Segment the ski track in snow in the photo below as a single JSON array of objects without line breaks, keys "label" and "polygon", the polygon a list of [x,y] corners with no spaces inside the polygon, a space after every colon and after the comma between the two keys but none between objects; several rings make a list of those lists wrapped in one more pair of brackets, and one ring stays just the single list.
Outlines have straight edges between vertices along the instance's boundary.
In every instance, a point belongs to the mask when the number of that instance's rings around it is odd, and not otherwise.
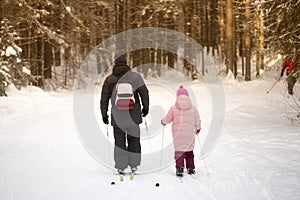
[{"label": "ski track in snow", "polygon": [[[255,81],[251,84],[225,82],[226,104],[226,113],[222,136],[213,152],[206,158],[207,172],[203,160],[199,160],[199,144],[195,145],[195,160],[197,180],[185,174],[182,184],[176,178],[174,165],[164,169],[157,176],[158,172],[137,174],[133,181],[129,181],[129,175],[125,175],[123,183],[119,181],[119,177],[113,174],[111,169],[102,166],[89,155],[81,144],[75,129],[72,110],[72,93],[68,92],[58,93],[40,91],[34,88],[24,92],[12,91],[11,97],[0,99],[1,126],[0,131],[0,199],[6,200],[13,199],[100,199],[187,199],[230,200],[235,199],[286,200],[300,200],[300,126],[296,124],[292,126],[290,121],[284,115],[284,103],[279,91],[280,85],[275,86],[271,94],[266,96],[265,92],[273,82]],[[203,123],[204,135],[206,123],[210,121],[209,95],[205,94],[206,86],[197,83],[191,84],[199,101],[199,108]],[[174,94],[168,93],[162,86],[149,84],[149,88],[152,93],[152,106],[160,102],[167,111],[174,101]],[[159,92],[164,92],[163,97],[170,96],[166,99],[159,96]],[[166,130],[167,135],[170,131],[170,125]],[[161,185],[155,188],[157,182]],[[116,184],[110,185],[113,180]]]}]

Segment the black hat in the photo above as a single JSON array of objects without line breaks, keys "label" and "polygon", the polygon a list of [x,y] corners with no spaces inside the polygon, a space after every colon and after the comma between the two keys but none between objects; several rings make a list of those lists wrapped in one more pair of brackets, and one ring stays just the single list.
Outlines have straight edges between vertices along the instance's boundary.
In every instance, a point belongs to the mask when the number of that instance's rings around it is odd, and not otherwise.
[{"label": "black hat", "polygon": [[126,66],[127,65],[127,61],[125,56],[123,55],[115,55],[115,66],[124,66],[125,65]]}]

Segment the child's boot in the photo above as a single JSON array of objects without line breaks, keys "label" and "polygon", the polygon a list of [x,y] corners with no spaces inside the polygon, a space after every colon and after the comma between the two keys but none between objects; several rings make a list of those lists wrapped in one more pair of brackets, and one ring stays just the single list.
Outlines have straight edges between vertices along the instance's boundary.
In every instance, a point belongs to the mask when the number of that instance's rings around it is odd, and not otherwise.
[{"label": "child's boot", "polygon": [[188,169],[188,174],[191,175],[195,174],[195,170],[193,169]]},{"label": "child's boot", "polygon": [[184,176],[183,175],[183,168],[181,167],[177,168],[176,169],[176,175],[180,177]]}]

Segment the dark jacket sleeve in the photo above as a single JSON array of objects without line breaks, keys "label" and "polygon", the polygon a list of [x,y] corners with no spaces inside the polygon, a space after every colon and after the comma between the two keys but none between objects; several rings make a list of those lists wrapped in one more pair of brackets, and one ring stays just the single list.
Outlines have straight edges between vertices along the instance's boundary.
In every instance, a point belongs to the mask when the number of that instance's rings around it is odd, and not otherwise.
[{"label": "dark jacket sleeve", "polygon": [[149,107],[149,94],[148,89],[145,84],[141,76],[139,74],[138,77],[138,84],[139,86],[136,91],[137,91],[141,98],[143,109],[147,109],[148,111]]},{"label": "dark jacket sleeve", "polygon": [[110,97],[111,99],[111,94],[112,94],[110,90],[109,83],[109,78],[110,77],[106,78],[103,84],[102,89],[101,95],[100,106],[102,116],[108,116],[107,111],[108,113],[108,108]]}]

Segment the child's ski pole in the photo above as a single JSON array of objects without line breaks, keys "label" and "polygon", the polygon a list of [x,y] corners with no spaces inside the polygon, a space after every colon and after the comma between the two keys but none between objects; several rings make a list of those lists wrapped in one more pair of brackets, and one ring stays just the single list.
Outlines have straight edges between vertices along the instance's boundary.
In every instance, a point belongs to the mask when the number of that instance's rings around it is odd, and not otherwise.
[{"label": "child's ski pole", "polygon": [[[164,127],[163,125],[162,136],[162,141],[161,152],[160,156],[159,169],[159,174],[158,175],[160,179],[160,175],[162,164],[163,151],[164,139]],[[160,185],[158,181],[155,185],[156,187],[160,187],[158,186]]]}]

